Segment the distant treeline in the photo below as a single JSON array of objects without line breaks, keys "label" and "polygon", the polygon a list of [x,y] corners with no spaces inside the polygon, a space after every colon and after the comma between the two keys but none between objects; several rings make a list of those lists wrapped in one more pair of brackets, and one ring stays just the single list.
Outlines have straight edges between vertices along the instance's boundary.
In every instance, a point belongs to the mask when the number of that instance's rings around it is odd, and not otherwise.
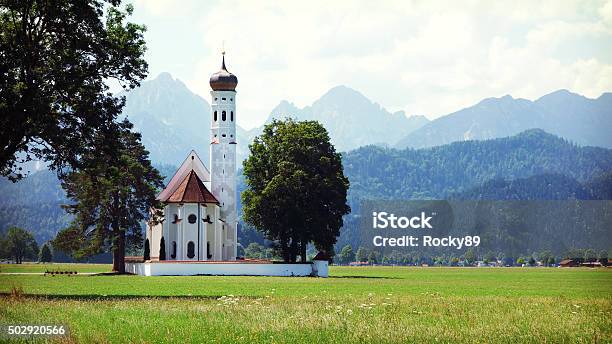
[{"label": "distant treeline", "polygon": [[503,252],[485,251],[471,248],[461,254],[444,254],[438,255],[424,254],[417,252],[403,252],[395,250],[387,254],[382,254],[375,250],[370,250],[364,247],[359,247],[355,252],[350,245],[345,245],[334,258],[333,262],[340,265],[359,264],[372,264],[417,266],[424,265],[437,266],[474,266],[480,263],[487,265],[504,266],[520,266],[524,265],[535,266],[553,266],[566,259],[571,259],[577,263],[590,262],[600,262],[603,266],[607,265],[611,252],[604,250],[597,251],[591,248],[585,249],[570,249],[559,255],[547,250],[519,256],[508,255]]}]

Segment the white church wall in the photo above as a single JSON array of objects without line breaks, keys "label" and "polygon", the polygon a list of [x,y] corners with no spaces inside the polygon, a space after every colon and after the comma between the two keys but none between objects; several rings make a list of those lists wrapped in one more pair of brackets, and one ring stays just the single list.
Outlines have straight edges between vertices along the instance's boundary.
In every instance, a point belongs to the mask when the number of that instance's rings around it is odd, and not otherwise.
[{"label": "white church wall", "polygon": [[319,260],[315,260],[312,264],[313,264],[313,274],[320,277],[328,277],[328,261]]},{"label": "white church wall", "polygon": [[327,261],[317,261],[313,263],[303,264],[268,264],[246,263],[171,263],[167,262],[139,263],[126,263],[126,271],[136,274],[146,276],[162,276],[166,275],[170,276],[205,275],[224,275],[272,276],[307,276],[328,277],[327,268]]},{"label": "white church wall", "polygon": [[[204,257],[207,259],[213,259],[214,251],[215,226],[216,221],[215,212],[215,206],[208,206],[206,212],[208,216],[210,216],[212,223],[206,223],[206,227],[205,231],[206,231],[207,242],[203,243],[204,247],[207,247],[207,256]],[[208,241],[208,247],[206,246]],[[210,255],[210,258],[207,257]]]},{"label": "white church wall", "polygon": [[158,223],[156,226],[152,226],[148,229],[150,250],[150,257],[158,260],[160,248],[160,244],[163,228],[163,223]]},{"label": "white church wall", "polygon": [[199,260],[206,260],[206,241],[207,243],[206,228],[207,224],[204,220],[206,219],[207,207],[203,205],[199,205],[199,214],[198,221],[199,225],[198,230],[199,231],[198,254]]},{"label": "white church wall", "polygon": [[[166,238],[165,236],[166,248],[166,259],[170,260],[174,260],[178,259],[179,245],[178,246],[179,238],[178,236],[180,221],[176,221],[176,219],[180,220],[179,207],[175,204],[169,204],[167,207],[166,220],[168,227],[168,233]],[[174,245],[176,245],[176,253],[175,255]]]},{"label": "white church wall", "polygon": [[[184,216],[181,222],[182,226],[182,247],[181,254],[183,258],[182,260],[198,260],[197,256],[198,230],[199,221],[198,214],[198,204],[193,203],[183,204],[183,210]],[[193,244],[192,257],[189,256],[189,246],[190,241]],[[193,215],[193,219],[189,218]],[[190,220],[194,220],[192,224]]]},{"label": "white church wall", "polygon": [[[162,237],[164,238],[166,257],[168,260],[169,237],[171,221],[170,214],[169,206],[167,204],[164,208],[164,220],[162,224],[162,230],[163,228]],[[160,241],[157,245],[159,250],[161,249],[161,239],[160,237]]]}]

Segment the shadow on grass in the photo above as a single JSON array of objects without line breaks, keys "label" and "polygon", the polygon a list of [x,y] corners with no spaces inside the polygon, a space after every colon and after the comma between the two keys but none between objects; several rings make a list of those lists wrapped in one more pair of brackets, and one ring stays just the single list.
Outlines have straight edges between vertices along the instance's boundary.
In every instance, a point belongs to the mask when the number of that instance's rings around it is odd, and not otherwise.
[{"label": "shadow on grass", "polygon": [[[285,278],[289,277],[300,278],[314,278],[310,276],[268,276],[260,275],[262,276],[252,275],[217,275],[199,274],[197,275],[186,276],[176,275],[165,275],[163,276],[186,277],[207,277],[211,276],[232,277],[252,277],[275,278]],[[395,279],[403,279],[399,277],[381,276],[375,276],[353,275],[348,275],[346,276],[329,276],[326,278],[333,279]],[[129,273],[120,274],[118,273],[100,273],[89,276],[124,276],[128,275],[135,276],[139,276]]]},{"label": "shadow on grass", "polygon": [[355,275],[352,275],[348,276],[330,276],[326,278],[333,279],[350,279],[352,278],[357,279],[402,279],[398,277],[380,276],[367,276]]},{"label": "shadow on grass", "polygon": [[[227,295],[156,295],[115,295],[85,294],[77,295],[55,294],[21,294],[18,299],[31,299],[54,300],[86,301],[121,301],[132,300],[155,299],[181,299],[204,300],[215,300]],[[11,293],[1,292],[0,294],[0,298],[5,299],[12,299],[15,297]],[[239,295],[240,298],[247,299],[255,299],[259,297],[251,296]]]}]

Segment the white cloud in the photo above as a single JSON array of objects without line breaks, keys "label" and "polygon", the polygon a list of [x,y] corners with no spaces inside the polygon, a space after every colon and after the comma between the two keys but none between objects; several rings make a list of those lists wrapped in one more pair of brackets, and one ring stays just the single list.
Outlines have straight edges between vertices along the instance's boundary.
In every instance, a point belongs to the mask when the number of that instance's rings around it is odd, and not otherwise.
[{"label": "white cloud", "polygon": [[[508,94],[532,99],[562,87],[592,97],[611,90],[612,50],[601,46],[601,42],[612,38],[612,1],[551,1],[485,2],[414,1],[356,2],[352,1],[264,2],[239,1],[211,3],[135,0],[135,6],[146,8],[145,24],[151,27],[163,18],[174,15],[191,24],[194,29],[175,38],[184,44],[207,47],[200,56],[184,56],[189,72],[163,69],[177,62],[168,63],[168,53],[158,48],[149,52],[152,73],[168,70],[184,81],[195,91],[208,99],[208,76],[219,68],[221,42],[225,40],[228,68],[239,77],[239,122],[247,128],[262,124],[269,112],[280,100],[286,99],[300,106],[308,105],[333,86],[343,84],[355,88],[390,110],[404,110],[409,114],[424,114],[432,118],[469,106],[483,98]],[[146,38],[155,41],[155,34]]]},{"label": "white cloud", "polygon": [[603,5],[599,10],[599,12],[604,22],[609,25],[612,25],[612,1],[609,1]]}]

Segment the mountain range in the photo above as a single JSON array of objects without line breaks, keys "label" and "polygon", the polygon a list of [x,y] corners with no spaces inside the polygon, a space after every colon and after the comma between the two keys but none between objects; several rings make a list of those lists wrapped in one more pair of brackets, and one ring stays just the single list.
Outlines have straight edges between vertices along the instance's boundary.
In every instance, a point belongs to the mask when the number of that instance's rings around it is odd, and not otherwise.
[{"label": "mountain range", "polygon": [[[436,146],[458,141],[489,139],[514,135],[528,129],[539,128],[582,145],[612,147],[612,93],[605,93],[594,100],[562,89],[546,95],[534,101],[514,98],[508,95],[500,98],[488,98],[472,106],[431,121],[423,116],[408,116],[402,111],[391,113],[359,92],[345,86],[336,86],[325,93],[309,106],[299,108],[287,100],[282,100],[270,112],[265,123],[288,117],[298,120],[317,120],[326,127],[337,150],[346,152],[366,145],[375,145],[399,148],[420,148]],[[156,163],[178,165],[190,150],[195,149],[206,162],[209,154],[210,106],[205,99],[189,90],[185,84],[168,73],[161,73],[157,78],[143,82],[139,88],[119,95],[126,96],[126,105],[123,112],[143,135],[143,142],[150,152],[152,160]],[[254,137],[262,132],[263,126],[247,130],[237,126],[237,133],[239,162],[248,156],[248,145]]]},{"label": "mountain range", "polygon": [[179,80],[174,78],[168,73],[161,73],[158,77],[152,80],[143,82],[140,87],[128,92],[123,92],[118,95],[126,97],[126,103],[123,112],[134,125],[136,130],[142,134],[142,142],[149,151],[151,160],[157,163],[162,163],[178,165],[191,149],[195,149],[207,162],[209,153],[210,113],[210,105],[206,100],[192,92]]},{"label": "mountain range", "polygon": [[[300,109],[287,101],[283,101],[271,111],[265,124],[269,123],[274,119],[283,119],[288,117],[298,120],[317,120],[328,130],[332,142],[338,151],[348,151],[365,145],[374,144],[384,146],[393,146],[403,137],[429,123],[428,119],[423,116],[408,116],[402,111],[391,113],[378,104],[373,102],[357,91],[345,86],[336,86],[324,94],[311,105]],[[263,126],[250,131],[247,140],[262,132]]]},{"label": "mountain range", "polygon": [[488,139],[513,135],[528,129],[539,128],[556,135],[563,137],[581,145],[612,147],[612,93],[605,93],[596,99],[592,99],[564,90],[560,90],[541,97],[534,101],[523,99],[516,99],[508,95],[500,98],[488,98],[475,105],[439,118],[408,134],[397,143],[396,148],[419,148],[436,146],[457,141]]}]

